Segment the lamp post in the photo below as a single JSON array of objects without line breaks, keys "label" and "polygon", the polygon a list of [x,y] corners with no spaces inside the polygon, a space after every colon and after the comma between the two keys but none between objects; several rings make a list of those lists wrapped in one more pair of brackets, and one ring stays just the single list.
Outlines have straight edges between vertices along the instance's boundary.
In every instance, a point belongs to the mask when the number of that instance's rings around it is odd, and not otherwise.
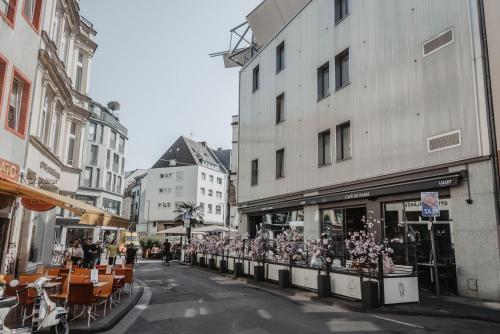
[{"label": "lamp post", "polygon": [[148,204],[148,209],[147,224],[146,222],[147,226],[147,237],[149,237],[149,227],[150,211],[150,200],[146,200],[146,201]]}]

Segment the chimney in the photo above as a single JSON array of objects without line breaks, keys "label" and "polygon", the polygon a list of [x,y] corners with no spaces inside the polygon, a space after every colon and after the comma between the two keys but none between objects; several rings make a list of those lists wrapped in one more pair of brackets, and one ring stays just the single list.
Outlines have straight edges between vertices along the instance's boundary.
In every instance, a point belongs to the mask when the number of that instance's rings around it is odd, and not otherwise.
[{"label": "chimney", "polygon": [[199,143],[204,147],[207,147],[207,142],[203,141]]},{"label": "chimney", "polygon": [[217,151],[221,151],[222,149],[223,148],[219,147],[218,146]]}]

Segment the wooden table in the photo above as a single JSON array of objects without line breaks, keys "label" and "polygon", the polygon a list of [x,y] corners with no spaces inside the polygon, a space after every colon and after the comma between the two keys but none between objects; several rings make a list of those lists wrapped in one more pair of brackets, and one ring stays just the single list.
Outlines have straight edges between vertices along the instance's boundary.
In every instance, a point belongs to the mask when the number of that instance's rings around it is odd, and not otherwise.
[{"label": "wooden table", "polygon": [[95,288],[99,288],[105,286],[109,284],[109,282],[96,282],[98,283],[94,283],[93,286]]}]

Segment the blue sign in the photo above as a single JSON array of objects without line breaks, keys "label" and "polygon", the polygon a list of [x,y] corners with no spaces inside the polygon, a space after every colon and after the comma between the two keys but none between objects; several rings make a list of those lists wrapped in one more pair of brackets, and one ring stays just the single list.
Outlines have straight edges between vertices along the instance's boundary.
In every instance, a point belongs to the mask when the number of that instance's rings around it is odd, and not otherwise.
[{"label": "blue sign", "polygon": [[422,217],[440,217],[439,196],[437,192],[421,192],[421,200],[422,206],[421,204],[422,212]]}]

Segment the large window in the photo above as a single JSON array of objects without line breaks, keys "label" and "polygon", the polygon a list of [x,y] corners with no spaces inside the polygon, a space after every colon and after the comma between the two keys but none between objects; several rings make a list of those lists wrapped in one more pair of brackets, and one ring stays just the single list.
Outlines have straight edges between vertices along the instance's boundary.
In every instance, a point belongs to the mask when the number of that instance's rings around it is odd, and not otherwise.
[{"label": "large window", "polygon": [[285,65],[285,45],[283,40],[276,49],[276,71],[277,73],[284,69]]},{"label": "large window", "polygon": [[110,147],[115,150],[116,150],[117,133],[114,131],[111,132],[110,143]]},{"label": "large window", "polygon": [[92,177],[93,169],[90,167],[85,167],[84,173],[83,184],[83,185],[87,187],[91,187],[92,185]]},{"label": "large window", "polygon": [[255,159],[251,161],[251,185],[254,186],[258,184],[258,159]]},{"label": "large window", "polygon": [[318,96],[318,100],[323,98],[329,95],[329,62],[327,62],[319,68],[318,67],[317,74],[317,80]]},{"label": "large window", "polygon": [[9,24],[13,27],[15,22],[15,17],[16,13],[17,3],[18,0],[0,0],[0,16],[4,17]]},{"label": "large window", "polygon": [[[62,35],[61,44],[59,52],[59,56],[66,66],[67,66],[68,62],[69,50],[70,38],[71,34],[70,29],[66,27]],[[69,26],[68,25],[66,22],[66,26]]]},{"label": "large window", "polygon": [[124,137],[121,137],[120,135],[119,140],[119,153],[123,154],[124,153],[125,141]]},{"label": "large window", "polygon": [[68,147],[67,164],[73,167],[74,163],[75,148],[76,138],[76,123],[72,122],[70,126],[70,130]]},{"label": "large window", "polygon": [[183,171],[180,171],[176,172],[176,179],[177,181],[181,181],[184,180],[184,173]]},{"label": "large window", "polygon": [[337,126],[337,145],[336,143],[337,159],[339,161],[349,159],[351,158],[351,135],[350,122],[348,122]]},{"label": "large window", "polygon": [[111,172],[107,172],[106,185],[106,189],[107,191],[111,191],[112,175],[112,173]]},{"label": "large window", "polygon": [[118,176],[117,179],[117,187],[116,191],[117,193],[121,193],[122,183],[122,177]]},{"label": "large window", "polygon": [[335,83],[336,85],[336,89],[339,89],[349,84],[350,83],[349,72],[349,49],[347,49],[338,54],[335,58],[335,73],[336,79]]},{"label": "large window", "polygon": [[330,130],[327,130],[322,132],[318,134],[318,165],[321,166],[331,164],[331,156],[330,135]]},{"label": "large window", "polygon": [[76,67],[75,88],[78,92],[82,93],[83,89],[83,85],[84,73],[83,68],[84,70],[84,57],[83,53],[79,52],[78,55]]},{"label": "large window", "polygon": [[304,213],[302,209],[297,209],[293,210],[283,211],[271,213],[264,215],[263,220],[263,228],[269,238],[274,238],[278,234],[282,232],[289,232],[294,231],[298,233],[298,239],[295,241],[303,241],[304,225]]},{"label": "large window", "polygon": [[282,178],[285,176],[284,167],[284,149],[281,149],[276,151],[276,178]]},{"label": "large window", "polygon": [[[7,65],[7,60],[3,58],[1,54],[0,55],[0,101],[3,101],[3,97],[4,87],[6,77]],[[3,0],[0,0],[0,4],[1,4]],[[0,111],[1,114],[1,110]]]},{"label": "large window", "polygon": [[58,147],[59,147],[61,122],[62,112],[62,106],[58,104],[55,108],[52,114],[51,120],[50,133],[50,142],[49,147],[52,152],[57,155]]},{"label": "large window", "polygon": [[96,169],[95,184],[95,188],[99,188],[100,186],[100,172],[101,172],[99,168]]},{"label": "large window", "polygon": [[51,95],[47,93],[45,97],[41,115],[40,117],[40,121],[41,123],[39,136],[44,144],[48,146],[50,134],[50,119],[52,111],[53,102],[52,97]]},{"label": "large window", "polygon": [[31,84],[21,73],[14,69],[13,79],[11,85],[11,89],[8,101],[8,105],[6,123],[6,128],[12,131],[23,138],[26,132],[26,127],[28,112]]},{"label": "large window", "polygon": [[88,135],[88,139],[91,141],[96,141],[97,124],[92,122],[89,123]]},{"label": "large window", "polygon": [[111,152],[108,148],[107,152],[106,163],[106,168],[109,169],[110,167]]},{"label": "large window", "polygon": [[118,173],[119,167],[119,161],[120,163],[119,155],[115,153],[113,156],[113,172]]},{"label": "large window", "polygon": [[182,196],[183,194],[183,186],[176,186],[175,191],[175,195],[178,196]]},{"label": "large window", "polygon": [[98,161],[98,146],[96,145],[91,145],[90,155],[90,164],[94,166],[96,166]]},{"label": "large window", "polygon": [[216,215],[221,215],[222,207],[221,205],[216,205]]},{"label": "large window", "polygon": [[285,113],[285,102],[284,97],[285,97],[284,93],[283,93],[276,97],[276,124],[283,122],[285,118],[284,111]]},{"label": "large window", "polygon": [[[23,15],[33,28],[38,32],[40,27],[40,20],[41,12],[42,0],[24,0],[23,13]],[[7,0],[0,0],[0,3],[5,1]]]},{"label": "large window", "polygon": [[335,22],[337,23],[347,16],[349,13],[349,0],[335,0]]},{"label": "large window", "polygon": [[252,84],[253,92],[254,92],[259,89],[260,83],[260,72],[259,65],[257,65],[253,70],[253,77]]},{"label": "large window", "polygon": [[124,174],[125,166],[125,159],[126,158],[122,157],[121,172],[122,176]]}]

